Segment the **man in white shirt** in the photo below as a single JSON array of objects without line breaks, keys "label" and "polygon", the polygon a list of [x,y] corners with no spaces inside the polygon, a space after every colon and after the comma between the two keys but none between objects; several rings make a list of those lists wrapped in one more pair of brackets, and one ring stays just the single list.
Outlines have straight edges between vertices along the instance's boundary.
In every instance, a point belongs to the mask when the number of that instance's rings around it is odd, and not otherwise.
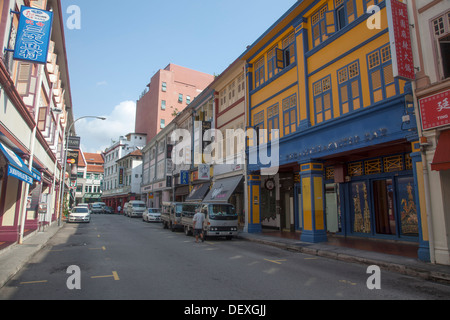
[{"label": "man in white shirt", "polygon": [[198,209],[196,214],[194,215],[193,219],[194,235],[196,239],[196,243],[198,243],[198,238],[200,234],[202,242],[204,241],[203,229],[203,225],[205,218],[204,214]]}]

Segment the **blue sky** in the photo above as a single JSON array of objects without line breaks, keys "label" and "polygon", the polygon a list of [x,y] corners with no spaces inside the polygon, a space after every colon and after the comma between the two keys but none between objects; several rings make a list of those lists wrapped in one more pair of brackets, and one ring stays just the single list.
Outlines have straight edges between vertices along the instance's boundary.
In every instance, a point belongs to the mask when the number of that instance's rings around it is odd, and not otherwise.
[{"label": "blue sky", "polygon": [[[170,0],[163,1],[147,0],[108,1],[96,0],[62,0],[62,9],[66,27],[65,31],[72,97],[75,119],[87,115],[105,116],[109,119],[105,121],[86,119],[78,121],[76,125],[77,133],[81,136],[83,151],[92,152],[104,149],[120,136],[134,131],[135,104],[141,93],[146,87],[154,73],[172,63],[210,74],[220,74],[250,45],[290,8],[295,4],[295,0]],[[67,29],[67,22],[71,15],[67,10],[73,4],[80,8],[81,29]]]}]

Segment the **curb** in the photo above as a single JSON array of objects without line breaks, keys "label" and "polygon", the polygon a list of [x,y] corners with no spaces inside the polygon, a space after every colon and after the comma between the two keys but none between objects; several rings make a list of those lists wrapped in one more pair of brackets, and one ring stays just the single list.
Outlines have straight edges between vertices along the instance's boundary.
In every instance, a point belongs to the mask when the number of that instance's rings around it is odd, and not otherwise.
[{"label": "curb", "polygon": [[[239,238],[244,240],[263,244],[294,252],[326,258],[346,262],[370,266],[371,265],[376,265],[385,270],[430,281],[438,282],[446,284],[450,284],[450,273],[447,273],[434,270],[429,270],[416,266],[394,262],[369,258],[347,253],[342,253],[331,250],[316,248],[309,246],[294,245],[276,241],[271,241],[271,240],[239,236]],[[434,265],[430,265],[431,269]]]}]

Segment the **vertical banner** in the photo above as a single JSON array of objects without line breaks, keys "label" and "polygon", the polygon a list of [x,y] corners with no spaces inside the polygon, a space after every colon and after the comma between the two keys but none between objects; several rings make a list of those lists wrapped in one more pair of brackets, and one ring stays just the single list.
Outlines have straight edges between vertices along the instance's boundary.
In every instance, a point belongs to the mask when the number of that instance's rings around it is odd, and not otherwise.
[{"label": "vertical banner", "polygon": [[78,168],[78,164],[79,152],[77,151],[68,150],[67,153],[67,163],[70,167],[70,179],[73,180],[77,180]]},{"label": "vertical banner", "polygon": [[414,65],[409,25],[407,6],[406,4],[398,0],[386,0],[386,5],[388,22],[391,53],[393,73],[394,77],[410,81],[415,80],[415,76]]},{"label": "vertical banner", "polygon": [[52,27],[53,17],[53,13],[49,11],[45,11],[40,9],[23,6],[22,5],[21,10],[13,59],[17,60],[28,61],[33,63],[46,64]]}]

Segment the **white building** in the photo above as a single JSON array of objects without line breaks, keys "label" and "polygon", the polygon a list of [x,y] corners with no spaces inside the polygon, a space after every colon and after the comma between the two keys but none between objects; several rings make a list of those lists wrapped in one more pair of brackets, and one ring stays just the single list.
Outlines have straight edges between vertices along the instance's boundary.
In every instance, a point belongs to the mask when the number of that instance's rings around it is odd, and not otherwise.
[{"label": "white building", "polygon": [[450,265],[450,200],[448,196],[450,188],[450,159],[448,151],[450,147],[450,26],[450,10],[449,1],[440,1],[425,0],[421,1],[413,1],[408,5],[410,22],[416,26],[410,29],[413,41],[415,56],[415,65],[418,69],[414,86],[414,92],[416,109],[416,118],[423,120],[416,126],[420,129],[421,145],[417,152],[422,159],[419,170],[423,171],[426,203],[427,221],[423,221],[424,238],[429,244],[429,248],[425,246],[425,250],[429,251],[430,260],[434,263]]},{"label": "white building", "polygon": [[125,174],[124,168],[118,163],[120,159],[137,150],[141,150],[146,144],[146,134],[134,133],[130,133],[125,136],[121,136],[117,142],[113,142],[112,146],[106,149],[104,153],[104,175],[103,188],[102,201],[116,210],[119,205],[123,208],[124,203],[130,200],[128,194],[128,188],[123,188],[128,186],[125,182],[124,174]]}]

